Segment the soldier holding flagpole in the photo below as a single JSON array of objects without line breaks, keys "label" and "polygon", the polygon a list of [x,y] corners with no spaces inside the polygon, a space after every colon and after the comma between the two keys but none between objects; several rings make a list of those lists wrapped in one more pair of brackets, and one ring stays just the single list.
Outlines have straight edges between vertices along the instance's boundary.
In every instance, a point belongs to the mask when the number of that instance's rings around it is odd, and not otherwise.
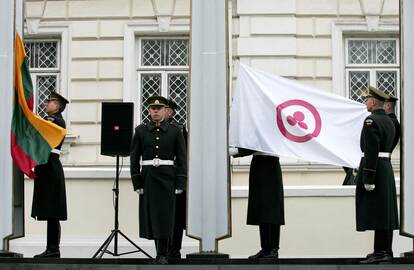
[{"label": "soldier holding flagpole", "polygon": [[372,113],[365,120],[361,135],[360,144],[361,150],[363,154],[356,179],[356,219],[357,231],[375,230],[374,243],[374,252],[366,256],[368,257],[359,263],[366,264],[391,263],[393,256],[392,248],[393,230],[399,229],[397,202],[396,189],[394,175],[390,160],[395,134],[395,130],[393,122],[386,114],[383,108],[384,103],[389,97],[389,96],[373,87],[369,87],[367,96],[366,104],[367,110]]},{"label": "soldier holding flagpole", "polygon": [[249,181],[248,212],[247,213],[247,224],[259,226],[260,239],[261,249],[255,254],[249,257],[249,259],[257,259],[264,258],[277,259],[280,239],[280,226],[285,224],[284,211],[284,199],[283,184],[281,168],[278,156],[247,149],[230,147],[229,154],[234,157],[241,157],[249,155],[254,155],[250,164]]},{"label": "soldier holding flagpole", "polygon": [[[34,170],[35,175],[32,208],[31,216],[37,220],[47,220],[47,243],[46,250],[40,254],[33,256],[36,258],[60,258],[60,239],[61,233],[60,220],[67,220],[66,190],[65,185],[65,179],[62,165],[59,159],[61,149],[64,139],[64,137],[59,145],[52,150],[46,164],[36,166]],[[47,120],[63,128],[67,127],[61,114],[69,101],[58,93],[52,92],[49,97],[46,104],[46,120]]]}]

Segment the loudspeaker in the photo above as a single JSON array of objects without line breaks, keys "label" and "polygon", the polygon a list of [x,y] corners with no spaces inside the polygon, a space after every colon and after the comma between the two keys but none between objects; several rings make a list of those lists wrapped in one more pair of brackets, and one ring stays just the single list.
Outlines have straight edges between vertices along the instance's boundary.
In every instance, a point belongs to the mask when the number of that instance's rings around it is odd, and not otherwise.
[{"label": "loudspeaker", "polygon": [[133,130],[133,103],[129,102],[103,102],[102,105],[101,132],[101,155],[116,156],[116,155],[125,156],[129,156],[130,152],[130,147]]}]

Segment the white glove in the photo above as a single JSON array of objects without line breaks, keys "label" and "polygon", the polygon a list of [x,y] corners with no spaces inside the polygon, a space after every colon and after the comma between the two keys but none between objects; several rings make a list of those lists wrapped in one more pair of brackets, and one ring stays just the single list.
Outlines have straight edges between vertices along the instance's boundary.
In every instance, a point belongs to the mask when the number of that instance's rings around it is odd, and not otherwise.
[{"label": "white glove", "polygon": [[234,156],[238,154],[239,153],[238,148],[234,147],[229,147],[228,151],[230,156]]},{"label": "white glove", "polygon": [[183,190],[179,189],[176,189],[175,192],[175,194],[179,194],[183,193]]},{"label": "white glove", "polygon": [[138,192],[136,193],[140,195],[144,194],[144,189],[143,188],[135,190],[135,192]]},{"label": "white glove", "polygon": [[375,189],[375,184],[364,184],[364,186],[366,190],[367,191],[371,191]]}]

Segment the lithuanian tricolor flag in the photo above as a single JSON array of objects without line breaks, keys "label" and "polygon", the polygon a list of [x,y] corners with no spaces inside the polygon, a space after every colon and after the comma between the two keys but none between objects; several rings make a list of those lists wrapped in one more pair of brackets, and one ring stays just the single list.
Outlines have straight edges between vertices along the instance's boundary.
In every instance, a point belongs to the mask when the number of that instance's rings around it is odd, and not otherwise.
[{"label": "lithuanian tricolor flag", "polygon": [[50,122],[45,120],[33,113],[33,87],[30,75],[24,47],[22,40],[18,34],[16,34],[15,47],[15,105],[13,115],[11,133],[11,155],[16,166],[25,174],[31,178],[36,178],[33,169],[37,165],[47,163],[51,150],[55,147],[60,144],[66,133],[66,130]]}]

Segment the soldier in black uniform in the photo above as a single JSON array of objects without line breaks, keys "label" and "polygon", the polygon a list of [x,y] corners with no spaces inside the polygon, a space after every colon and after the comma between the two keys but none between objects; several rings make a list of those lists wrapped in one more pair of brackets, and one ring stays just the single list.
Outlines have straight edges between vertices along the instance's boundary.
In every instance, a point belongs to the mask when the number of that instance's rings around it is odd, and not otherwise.
[{"label": "soldier in black uniform", "polygon": [[390,117],[394,124],[395,130],[395,135],[391,152],[394,150],[399,141],[401,134],[401,127],[395,112],[396,103],[398,100],[399,99],[393,96],[389,96],[391,97],[384,103],[384,109],[388,116]]},{"label": "soldier in black uniform", "polygon": [[[180,251],[182,247],[183,232],[186,228],[186,192],[184,189],[183,192],[176,195],[176,199],[175,218],[173,236],[169,241],[168,253],[168,257],[173,258],[181,258],[181,254]],[[167,103],[165,120],[171,124],[175,125],[180,128],[183,134],[186,146],[187,146],[187,131],[184,124],[178,123],[174,118],[175,112],[176,114],[177,105],[172,99],[168,99]]]},{"label": "soldier in black uniform", "polygon": [[[32,208],[31,216],[38,220],[47,221],[47,245],[46,249],[43,253],[33,256],[36,258],[45,257],[56,258],[60,258],[60,237],[61,233],[60,226],[60,220],[67,220],[67,213],[65,179],[62,165],[59,159],[60,151],[64,138],[59,145],[54,149],[51,152],[47,163],[35,167],[34,171],[37,177],[34,180],[34,186]],[[46,119],[63,128],[67,128],[61,114],[69,101],[62,96],[55,92],[52,92],[47,100],[46,109],[47,116]]]},{"label": "soldier in black uniform", "polygon": [[168,248],[168,240],[172,237],[173,233],[175,213],[176,193],[180,193],[185,189],[186,175],[186,153],[184,139],[181,130],[175,125],[170,124],[164,120],[166,99],[160,96],[152,96],[147,101],[151,117],[151,122],[136,127],[131,146],[130,162],[133,187],[139,194],[139,221],[140,237],[150,239],[154,239],[157,251],[157,258],[151,263],[158,264],[168,264],[167,254]]},{"label": "soldier in black uniform", "polygon": [[364,264],[388,263],[392,262],[392,242],[393,230],[399,229],[397,202],[396,190],[393,169],[390,162],[390,158],[395,132],[394,124],[386,114],[383,108],[384,103],[390,96],[370,86],[367,96],[366,106],[371,115],[366,118],[364,124],[361,135],[360,146],[363,154],[356,179],[356,223],[357,231],[375,230],[374,245],[374,252],[367,255],[367,258],[360,263]]},{"label": "soldier in black uniform", "polygon": [[236,157],[241,157],[254,154],[250,165],[249,180],[249,193],[248,202],[247,225],[259,225],[261,249],[258,253],[249,257],[249,259],[270,258],[278,259],[278,254],[280,238],[280,226],[285,224],[284,213],[284,199],[282,175],[279,157],[247,149],[239,148],[229,148],[229,155]]}]

